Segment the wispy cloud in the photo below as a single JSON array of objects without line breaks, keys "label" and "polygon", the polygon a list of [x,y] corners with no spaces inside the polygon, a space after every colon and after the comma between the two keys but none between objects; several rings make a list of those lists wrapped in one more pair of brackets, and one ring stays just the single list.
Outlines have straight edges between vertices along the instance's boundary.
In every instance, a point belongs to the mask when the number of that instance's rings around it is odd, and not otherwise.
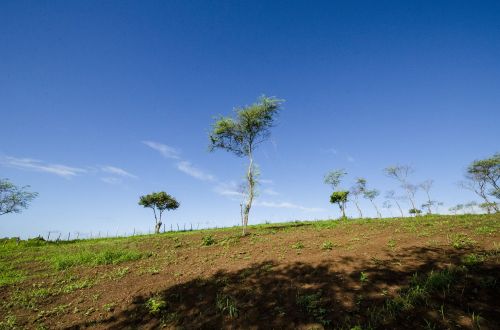
[{"label": "wispy cloud", "polygon": [[123,183],[121,178],[113,177],[104,177],[100,180],[108,184],[112,184],[114,185]]},{"label": "wispy cloud", "polygon": [[222,196],[225,196],[233,199],[237,197],[240,198],[244,197],[245,195],[242,191],[240,187],[234,182],[229,182],[231,183],[219,183],[216,187],[215,185],[214,191],[218,194]]},{"label": "wispy cloud", "polygon": [[321,208],[317,208],[305,207],[301,205],[295,204],[288,202],[278,202],[260,201],[256,201],[255,204],[257,206],[267,207],[274,208],[299,209],[298,210],[309,212],[320,212],[325,210]]},{"label": "wispy cloud", "polygon": [[177,169],[186,174],[197,179],[204,181],[211,181],[211,182],[215,181],[215,177],[212,175],[207,173],[200,169],[195,167],[188,161],[181,161],[177,163]]},{"label": "wispy cloud", "polygon": [[120,168],[113,166],[103,166],[102,168],[101,166],[101,170],[106,173],[123,177],[136,178],[138,177],[134,175],[121,168]]},{"label": "wispy cloud", "polygon": [[70,178],[79,174],[87,173],[87,170],[82,168],[72,167],[64,165],[58,164],[50,164],[39,160],[28,158],[19,158],[7,156],[0,159],[0,163],[5,166],[21,169],[29,170],[48,173],[56,175],[62,177],[66,178]]},{"label": "wispy cloud", "polygon": [[142,143],[151,148],[159,152],[162,156],[166,158],[179,160],[180,158],[179,151],[176,149],[167,145],[152,141],[142,141]]},{"label": "wispy cloud", "polygon": [[264,184],[272,184],[270,185],[274,184],[274,181],[269,179],[258,179],[258,182]]},{"label": "wispy cloud", "polygon": [[338,154],[338,150],[334,148],[329,148],[325,149],[322,149],[322,152],[329,154],[337,155]]},{"label": "wispy cloud", "polygon": [[272,196],[276,196],[280,194],[279,193],[275,191],[275,190],[271,188],[268,188],[261,191],[263,192],[261,193]]},{"label": "wispy cloud", "polygon": [[346,160],[347,158],[347,161],[351,162],[355,162],[355,160],[352,156],[348,155],[347,154]]}]

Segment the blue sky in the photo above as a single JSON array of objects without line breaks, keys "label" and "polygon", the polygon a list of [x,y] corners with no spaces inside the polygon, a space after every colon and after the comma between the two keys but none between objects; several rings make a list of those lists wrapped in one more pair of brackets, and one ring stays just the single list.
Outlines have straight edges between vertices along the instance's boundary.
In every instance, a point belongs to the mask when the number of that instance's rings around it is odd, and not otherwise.
[{"label": "blue sky", "polygon": [[[382,190],[397,189],[397,184],[383,175],[382,168],[392,164],[410,164],[416,169],[410,180],[415,183],[434,178],[433,198],[444,202],[442,209],[478,198],[456,187],[469,161],[499,152],[500,129],[500,3],[496,1],[341,1],[216,1],[1,1],[0,6],[0,178],[8,178],[18,185],[29,185],[40,195],[23,214],[4,215],[0,220],[0,236],[21,236],[46,235],[48,230],[110,234],[149,230],[153,225],[152,211],[137,206],[138,196],[163,189],[180,200],[181,208],[165,215],[165,223],[200,226],[225,226],[239,223],[239,197],[235,191],[244,174],[246,161],[222,151],[208,153],[208,131],[215,115],[230,114],[234,107],[252,103],[262,93],[287,100],[269,142],[262,145],[255,156],[262,174],[260,192],[249,223],[338,217],[338,208],[329,204],[330,188],[322,183],[324,174],[330,169],[343,168],[349,173],[344,185],[347,189],[359,175],[367,178],[369,186]],[[362,202],[366,215],[376,215],[368,203]],[[417,196],[420,205],[425,200],[421,191]],[[354,205],[349,205],[347,214],[354,215]]]}]

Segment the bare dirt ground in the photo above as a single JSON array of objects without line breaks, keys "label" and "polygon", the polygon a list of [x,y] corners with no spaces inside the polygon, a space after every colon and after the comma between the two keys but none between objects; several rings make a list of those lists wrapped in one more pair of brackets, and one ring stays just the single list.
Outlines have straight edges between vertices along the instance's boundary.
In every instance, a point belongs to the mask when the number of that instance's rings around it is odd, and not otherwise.
[{"label": "bare dirt ground", "polygon": [[[413,329],[437,329],[460,328],[500,329],[500,237],[499,233],[500,215],[452,216],[337,222],[299,223],[259,226],[251,229],[247,237],[238,237],[239,229],[166,234],[122,239],[112,245],[113,249],[140,251],[148,256],[136,260],[106,265],[77,265],[56,271],[48,258],[44,260],[42,247],[31,255],[28,248],[3,256],[29,275],[22,281],[0,287],[1,312],[5,317],[0,328],[53,329],[155,329],[163,327],[170,329]],[[79,249],[90,248],[97,251],[110,242],[100,241],[64,245],[65,253],[75,253]],[[207,243],[208,235],[214,240]]]}]

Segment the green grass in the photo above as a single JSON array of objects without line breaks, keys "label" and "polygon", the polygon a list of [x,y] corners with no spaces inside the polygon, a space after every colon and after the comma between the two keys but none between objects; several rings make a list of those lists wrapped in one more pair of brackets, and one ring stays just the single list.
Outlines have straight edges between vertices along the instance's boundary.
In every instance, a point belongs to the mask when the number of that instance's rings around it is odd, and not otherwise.
[{"label": "green grass", "polygon": [[0,287],[17,283],[22,282],[26,277],[26,273],[27,272],[16,269],[7,263],[5,262],[0,262]]},{"label": "green grass", "polygon": [[123,262],[141,259],[146,255],[137,251],[117,250],[104,250],[99,252],[86,251],[76,252],[78,253],[63,255],[65,254],[58,255],[52,258],[53,265],[57,270],[61,270],[76,266],[87,265],[93,266],[100,265],[118,264]]}]

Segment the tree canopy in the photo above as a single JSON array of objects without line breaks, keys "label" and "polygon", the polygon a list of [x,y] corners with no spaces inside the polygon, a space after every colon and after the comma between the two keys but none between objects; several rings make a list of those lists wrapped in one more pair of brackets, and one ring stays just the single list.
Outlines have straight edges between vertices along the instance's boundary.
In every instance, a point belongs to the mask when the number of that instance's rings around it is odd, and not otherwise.
[{"label": "tree canopy", "polygon": [[30,192],[26,190],[31,186],[18,187],[12,183],[7,179],[0,179],[0,215],[11,213],[20,213],[24,209],[28,208],[29,204],[33,199],[37,197],[38,193],[34,192]]},{"label": "tree canopy", "polygon": [[159,192],[154,192],[148,195],[140,196],[139,205],[149,208],[153,209],[154,214],[156,223],[155,228],[155,233],[159,233],[162,223],[162,213],[166,210],[173,210],[177,209],[180,205],[175,198],[163,191]]}]

